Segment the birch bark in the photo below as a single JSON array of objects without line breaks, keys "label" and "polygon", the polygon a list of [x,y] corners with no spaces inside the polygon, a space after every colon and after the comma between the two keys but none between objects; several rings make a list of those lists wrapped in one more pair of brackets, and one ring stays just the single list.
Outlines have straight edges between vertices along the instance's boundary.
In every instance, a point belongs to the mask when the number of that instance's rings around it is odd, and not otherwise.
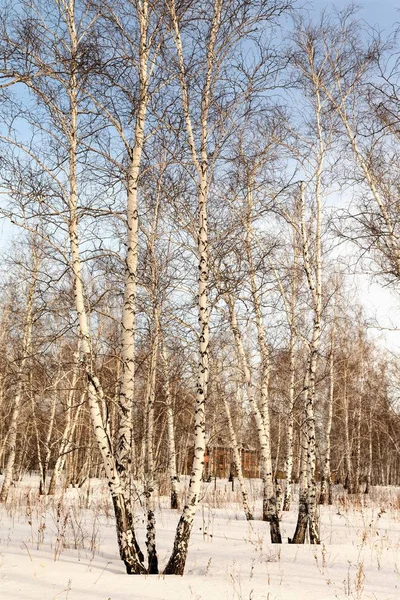
[{"label": "birch bark", "polygon": [[335,335],[335,314],[331,329],[331,334],[329,358],[329,384],[328,409],[326,417],[325,434],[325,450],[324,463],[321,484],[320,504],[332,504],[332,492],[331,469],[330,463],[331,451],[331,433],[333,416],[334,394],[334,357]]},{"label": "birch bark", "polygon": [[251,296],[255,314],[258,342],[262,362],[261,373],[261,408],[260,415],[262,420],[263,432],[264,472],[263,485],[264,483],[263,496],[263,520],[270,522],[271,539],[272,543],[281,543],[281,538],[279,528],[279,519],[273,478],[270,433],[269,398],[270,362],[269,350],[266,339],[262,317],[261,307],[256,280],[256,273],[252,251],[252,243],[253,231],[252,227],[253,209],[253,182],[249,177],[249,188],[247,196],[248,206],[248,211],[246,223],[246,228],[247,232],[245,246],[249,268]]},{"label": "birch bark", "polygon": [[351,457],[352,453],[350,437],[349,410],[348,383],[348,374],[346,364],[344,370],[344,381],[343,400],[344,418],[345,440],[345,457],[346,473],[345,486],[349,494],[353,493],[353,478]]},{"label": "birch bark", "polygon": [[141,162],[145,138],[145,130],[146,116],[149,99],[149,62],[151,45],[149,41],[149,5],[147,0],[139,0],[137,4],[137,16],[140,32],[139,40],[138,100],[135,118],[134,144],[129,153],[129,165],[127,175],[127,210],[126,219],[127,233],[126,244],[124,301],[122,319],[122,348],[121,383],[118,408],[119,418],[119,427],[116,456],[118,470],[121,474],[121,482],[124,488],[126,496],[130,498],[130,485],[129,478],[132,473],[132,461],[136,458],[133,431],[134,386],[135,376],[135,344],[138,250],[138,235],[139,227],[138,204],[138,188]]},{"label": "birch bark", "polygon": [[183,574],[187,556],[188,544],[199,499],[204,464],[205,444],[205,405],[207,398],[209,371],[209,324],[208,285],[209,269],[208,246],[207,204],[209,181],[208,146],[209,126],[208,122],[211,98],[213,72],[215,65],[215,46],[220,24],[223,0],[214,0],[212,19],[206,49],[206,68],[201,97],[200,118],[200,151],[197,153],[192,121],[187,79],[179,21],[177,13],[175,0],[170,0],[169,5],[171,21],[178,61],[178,75],[181,91],[182,105],[186,128],[188,144],[197,176],[198,196],[198,234],[197,243],[199,266],[198,289],[199,356],[198,365],[195,417],[195,446],[193,463],[186,504],[177,527],[172,553],[165,570],[165,574]]},{"label": "birch bark", "polygon": [[[118,543],[121,557],[129,574],[147,573],[143,563],[143,556],[136,541],[129,501],[126,489],[125,461],[115,459],[110,438],[108,425],[104,420],[104,397],[100,382],[93,370],[89,328],[85,302],[78,234],[78,184],[77,173],[79,94],[78,73],[78,40],[75,21],[74,0],[69,0],[66,15],[70,44],[71,59],[68,90],[69,104],[69,195],[68,199],[69,211],[69,237],[74,289],[74,296],[81,341],[81,361],[86,372],[89,409],[98,447],[102,457],[113,503],[116,520]],[[125,438],[125,423],[120,438]]]},{"label": "birch bark", "polygon": [[369,409],[368,416],[368,458],[367,479],[365,491],[366,494],[370,492],[370,488],[372,484],[372,477],[373,455],[373,429],[372,416],[373,412],[372,407],[372,400],[370,399]]},{"label": "birch bark", "polygon": [[314,412],[315,386],[318,355],[321,333],[322,293],[322,272],[321,249],[321,201],[320,192],[321,178],[324,156],[324,150],[321,148],[316,177],[316,221],[315,244],[315,278],[312,272],[309,251],[309,243],[305,220],[305,184],[301,183],[301,201],[302,211],[301,228],[303,244],[303,256],[304,266],[313,300],[314,321],[308,366],[309,375],[305,380],[305,416],[308,444],[308,510],[310,537],[310,543],[319,543],[319,536],[316,497],[316,484],[315,477],[316,455],[315,418]]},{"label": "birch bark", "polygon": [[[243,509],[247,520],[249,521],[253,520],[253,516],[250,507],[248,499],[248,495],[245,482],[243,475],[241,455],[234,426],[232,419],[229,403],[226,395],[221,392],[223,398],[224,406],[228,422],[228,427],[233,451],[233,455],[242,498]],[[237,402],[239,399],[237,393]]]},{"label": "birch bark", "polygon": [[156,548],[156,535],[155,508],[154,495],[155,491],[154,468],[154,414],[155,392],[157,364],[159,344],[159,338],[160,322],[158,305],[153,305],[153,326],[154,328],[146,394],[147,414],[146,449],[146,460],[144,493],[146,500],[147,524],[147,534],[146,543],[148,554],[148,570],[149,574],[158,574],[158,560]]},{"label": "birch bark", "polygon": [[360,359],[360,382],[357,397],[355,411],[355,460],[354,483],[354,493],[360,493],[361,452],[361,433],[362,411],[362,406],[364,397],[365,381],[364,346],[360,330],[359,332],[359,344],[361,356]]},{"label": "birch bark", "polygon": [[[308,487],[309,468],[308,467],[308,435],[304,422],[300,428],[300,443],[299,480],[299,504],[297,522],[294,537],[288,541],[293,544],[304,544],[307,532],[307,527],[309,523]],[[308,377],[308,373],[306,373],[306,377]]]},{"label": "birch bark", "polygon": [[248,400],[252,410],[257,429],[261,455],[261,477],[263,481],[263,519],[270,522],[271,543],[281,543],[281,538],[272,471],[272,463],[269,438],[266,434],[263,416],[257,404],[254,385],[252,381],[251,372],[245,350],[244,350],[242,338],[237,319],[234,301],[231,295],[225,295],[225,301],[229,310],[230,324],[241,369],[244,384],[246,384]]},{"label": "birch bark", "polygon": [[283,511],[289,511],[292,498],[292,486],[294,455],[294,411],[296,387],[296,355],[295,355],[297,335],[297,303],[299,282],[298,281],[298,263],[299,259],[298,244],[298,233],[295,227],[293,227],[293,262],[290,277],[290,295],[285,289],[281,278],[275,267],[271,264],[273,271],[275,275],[284,305],[287,320],[289,327],[289,376],[288,399],[286,426],[286,454],[285,465],[286,485],[283,500]]},{"label": "birch bark", "polygon": [[168,439],[168,460],[170,484],[171,489],[170,496],[170,505],[171,509],[179,509],[178,482],[177,464],[176,453],[175,439],[174,416],[170,385],[169,366],[168,356],[164,338],[162,336],[162,352],[161,356],[163,361],[164,377],[165,382],[164,387],[166,406],[167,429]]},{"label": "birch bark", "polygon": [[41,493],[44,494],[46,493],[46,483],[49,466],[51,455],[52,446],[51,445],[51,439],[53,432],[55,421],[57,404],[59,391],[57,385],[54,388],[53,393],[50,416],[49,422],[47,428],[47,432],[45,442],[45,449],[43,465],[43,488]]},{"label": "birch bark", "polygon": [[159,213],[161,180],[159,182],[158,191],[154,211],[151,235],[146,235],[148,239],[148,248],[150,267],[150,292],[152,308],[152,316],[151,351],[146,393],[147,418],[146,441],[146,461],[144,493],[146,500],[147,522],[147,534],[146,543],[148,554],[148,574],[158,574],[158,560],[156,548],[156,535],[155,504],[154,500],[155,486],[154,471],[155,467],[154,460],[154,411],[157,367],[158,363],[160,330],[160,309],[158,295],[159,279],[156,252],[156,247]]}]

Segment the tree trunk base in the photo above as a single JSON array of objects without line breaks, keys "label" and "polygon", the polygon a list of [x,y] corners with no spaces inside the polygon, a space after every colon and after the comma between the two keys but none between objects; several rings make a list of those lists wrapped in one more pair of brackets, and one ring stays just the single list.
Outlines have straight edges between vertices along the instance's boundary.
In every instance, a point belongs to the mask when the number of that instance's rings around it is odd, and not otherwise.
[{"label": "tree trunk base", "polygon": [[306,500],[305,498],[300,497],[299,503],[299,507],[298,518],[295,533],[293,537],[288,543],[295,544],[304,544],[308,525],[309,518]]},{"label": "tree trunk base", "polygon": [[155,530],[155,516],[153,511],[149,510],[147,514],[147,539],[146,546],[147,544],[148,564],[148,574],[159,574],[158,567],[158,558],[156,549]]},{"label": "tree trunk base", "polygon": [[271,543],[276,544],[280,544],[282,543],[282,539],[280,531],[280,526],[279,519],[277,515],[273,515],[275,516],[270,520],[270,529]]},{"label": "tree trunk base", "polygon": [[147,574],[148,572],[143,563],[144,557],[137,542],[134,531],[132,521],[132,517],[126,506],[126,501],[122,494],[112,495],[116,523],[118,543],[121,560],[124,562],[127,574]]},{"label": "tree trunk base", "polygon": [[309,532],[310,544],[314,544],[319,545],[320,543],[319,531],[318,524],[316,519],[310,516],[309,521]]},{"label": "tree trunk base", "polygon": [[177,492],[174,490],[172,490],[171,493],[171,500],[170,505],[171,509],[179,510],[179,501]]},{"label": "tree trunk base", "polygon": [[269,498],[267,502],[264,504],[263,511],[263,520],[270,523],[270,529],[271,543],[281,544],[282,540],[280,530],[280,524],[277,507],[277,503],[276,498]]},{"label": "tree trunk base", "polygon": [[158,563],[158,558],[157,553],[154,549],[154,551],[149,551],[148,556],[148,573],[151,575],[157,575],[159,574]]},{"label": "tree trunk base", "polygon": [[172,554],[164,571],[164,575],[178,575],[183,576],[186,562],[189,541],[192,523],[189,523],[183,515],[181,518],[177,528]]}]

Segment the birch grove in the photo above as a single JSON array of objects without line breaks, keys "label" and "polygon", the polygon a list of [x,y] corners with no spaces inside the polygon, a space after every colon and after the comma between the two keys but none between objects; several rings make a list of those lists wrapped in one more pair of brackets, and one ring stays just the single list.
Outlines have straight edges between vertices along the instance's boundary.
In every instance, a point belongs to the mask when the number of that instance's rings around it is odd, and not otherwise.
[{"label": "birch grove", "polygon": [[[109,1],[99,4],[84,0],[18,1],[0,15],[0,218],[15,234],[15,243],[3,241],[0,295],[0,445],[1,503],[11,504],[14,486],[25,473],[38,473],[38,493],[51,503],[69,486],[89,486],[92,477],[106,481],[113,510],[119,555],[128,574],[184,575],[200,503],[220,477],[229,481],[248,521],[268,521],[271,543],[284,545],[288,511],[297,510],[297,526],[288,541],[321,543],[319,512],[341,495],[369,493],[374,486],[400,484],[398,389],[398,358],[371,335],[369,314],[357,297],[350,267],[355,264],[396,291],[400,276],[400,216],[398,199],[398,86],[396,37],[385,42],[359,22],[354,6],[313,19],[289,0]],[[157,515],[165,495],[171,509],[170,553],[162,566],[156,534],[165,524]]]}]

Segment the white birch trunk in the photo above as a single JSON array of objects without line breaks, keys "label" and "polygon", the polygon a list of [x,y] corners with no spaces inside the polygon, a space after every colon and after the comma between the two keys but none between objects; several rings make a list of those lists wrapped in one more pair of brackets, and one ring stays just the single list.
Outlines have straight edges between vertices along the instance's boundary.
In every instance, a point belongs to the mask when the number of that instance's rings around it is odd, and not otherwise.
[{"label": "white birch trunk", "polygon": [[2,460],[6,449],[7,448],[9,433],[10,435],[10,428],[8,428],[3,437],[2,442],[0,446],[0,465],[2,464]]},{"label": "white birch trunk", "polygon": [[79,247],[78,226],[77,160],[78,146],[78,81],[77,72],[78,42],[75,23],[74,1],[70,0],[68,7],[68,27],[71,49],[71,66],[68,92],[70,105],[69,123],[69,236],[73,278],[75,307],[77,312],[81,343],[81,359],[85,369],[87,380],[88,403],[96,440],[103,462],[114,507],[120,556],[124,563],[128,573],[147,573],[143,563],[143,556],[138,546],[134,532],[131,512],[126,492],[124,472],[121,480],[121,471],[125,464],[115,460],[107,424],[104,420],[104,396],[100,383],[93,370],[87,314],[85,304]]},{"label": "white birch trunk", "polygon": [[228,422],[228,426],[233,452],[233,454],[237,472],[237,476],[241,492],[243,508],[247,520],[250,521],[254,519],[249,505],[247,489],[243,475],[241,455],[235,430],[233,425],[229,403],[224,393],[223,398],[225,410]]},{"label": "white birch trunk", "polygon": [[319,345],[321,333],[322,294],[321,289],[322,285],[321,258],[321,203],[319,189],[323,163],[323,151],[321,151],[320,160],[317,171],[316,187],[317,213],[316,217],[315,252],[316,256],[315,273],[315,279],[312,272],[309,254],[309,243],[306,230],[305,215],[305,184],[301,185],[301,194],[302,214],[301,227],[303,243],[303,254],[304,266],[314,303],[314,312],[313,333],[311,342],[308,368],[309,376],[306,380],[305,395],[305,410],[306,428],[308,439],[308,511],[310,535],[310,543],[319,543],[318,519],[317,515],[315,469],[316,465],[316,441],[314,408],[316,375]]},{"label": "white birch trunk", "polygon": [[147,530],[146,543],[148,555],[148,570],[149,574],[158,574],[158,560],[156,548],[156,529],[154,496],[155,492],[154,467],[154,411],[155,395],[156,377],[158,357],[160,321],[159,318],[159,310],[154,296],[153,315],[153,322],[154,330],[152,344],[146,394],[147,416],[146,447],[146,462],[144,492],[146,501],[147,523]]},{"label": "white birch trunk", "polygon": [[286,485],[283,500],[283,511],[289,511],[292,498],[292,484],[294,457],[294,411],[296,384],[296,368],[295,353],[297,333],[297,317],[296,313],[298,290],[298,276],[297,272],[299,255],[298,254],[298,233],[293,226],[293,261],[291,279],[290,297],[288,298],[281,279],[275,268],[273,268],[284,304],[285,310],[290,332],[289,347],[289,378],[288,399],[286,429],[286,454],[285,465]]},{"label": "white birch trunk", "polygon": [[56,385],[53,393],[51,407],[50,417],[49,422],[47,426],[47,432],[44,445],[43,472],[43,478],[41,482],[39,493],[42,495],[46,494],[46,482],[48,470],[51,454],[51,439],[54,427],[56,411],[58,395],[57,385]]},{"label": "white birch trunk", "polygon": [[146,393],[146,399],[147,425],[145,438],[146,444],[146,465],[144,487],[144,493],[146,505],[147,521],[147,528],[146,543],[148,558],[148,574],[158,574],[158,559],[156,545],[155,493],[155,485],[154,436],[154,411],[157,367],[158,363],[160,328],[160,310],[158,298],[158,269],[156,253],[156,247],[161,191],[161,177],[159,177],[158,190],[154,211],[151,236],[145,235],[148,239],[148,248],[151,276],[150,290],[151,294],[153,329],[151,336],[151,350]]},{"label": "white birch trunk", "polygon": [[[298,515],[295,533],[292,539],[289,538],[289,543],[296,544],[304,544],[307,531],[307,527],[309,523],[308,502],[308,482],[309,472],[308,449],[308,434],[304,423],[300,428],[300,445],[299,449],[300,453],[299,470],[299,502]],[[306,378],[308,378],[308,373],[306,373]]]},{"label": "white birch trunk", "polygon": [[249,273],[251,290],[251,294],[255,315],[259,349],[262,363],[261,368],[261,413],[264,435],[264,445],[263,449],[264,455],[263,498],[263,520],[270,522],[271,538],[272,543],[281,543],[281,538],[279,528],[279,520],[276,501],[272,467],[270,432],[269,399],[270,361],[268,345],[267,345],[262,317],[260,301],[257,289],[256,275],[252,251],[252,241],[253,233],[251,224],[253,209],[252,182],[250,177],[248,196],[248,218],[246,224],[247,233],[246,240],[246,252],[249,265]]},{"label": "white birch trunk", "polygon": [[60,446],[50,482],[48,491],[48,495],[53,495],[56,489],[57,481],[64,467],[66,455],[72,443],[72,439],[82,404],[84,399],[84,394],[78,406],[73,419],[72,418],[72,409],[76,391],[76,386],[78,378],[79,360],[79,345],[78,347],[78,352],[74,356],[74,365],[72,375],[71,387],[67,394],[66,419],[64,428],[61,439]]},{"label": "white birch trunk", "polygon": [[122,319],[122,348],[121,381],[118,410],[119,418],[119,424],[116,457],[118,470],[121,474],[121,480],[127,499],[131,496],[129,479],[132,474],[132,461],[136,461],[136,454],[133,434],[135,363],[135,341],[138,251],[138,233],[139,229],[138,206],[138,187],[141,162],[145,138],[145,125],[149,94],[148,88],[149,84],[148,64],[150,46],[148,42],[149,18],[149,8],[147,0],[143,0],[137,3],[137,16],[140,30],[139,53],[139,83],[137,113],[135,117],[134,144],[129,156],[130,162],[127,177],[127,213],[126,217],[127,231],[127,247],[125,263],[125,278],[124,301]]},{"label": "white birch trunk", "polygon": [[295,377],[296,371],[295,366],[294,343],[294,335],[291,331],[289,353],[289,387],[287,417],[286,442],[286,459],[285,463],[286,485],[283,503],[283,511],[289,511],[292,498],[292,483],[293,471],[294,449],[294,412],[295,390]]},{"label": "white birch trunk", "polygon": [[361,433],[362,411],[362,406],[364,398],[365,381],[364,346],[361,331],[361,322],[359,328],[359,347],[361,355],[360,360],[360,373],[361,379],[357,396],[355,411],[355,461],[354,484],[354,493],[360,493],[360,487],[361,453]]},{"label": "white birch trunk", "polygon": [[61,440],[60,447],[50,482],[48,491],[48,495],[52,495],[55,494],[57,482],[64,468],[67,455],[71,450],[75,431],[83,404],[85,400],[86,390],[82,395],[72,418],[73,404],[73,400],[75,397],[75,389],[73,388],[68,395],[67,416],[66,422]]},{"label": "white birch trunk", "polygon": [[4,473],[4,479],[0,494],[0,502],[6,502],[8,497],[10,487],[14,479],[14,473],[16,454],[16,445],[19,419],[20,413],[22,393],[23,391],[23,383],[21,378],[17,385],[10,425],[9,427],[8,442],[8,456]]},{"label": "white birch trunk", "polygon": [[197,173],[198,195],[198,233],[197,242],[199,266],[198,289],[199,352],[195,416],[195,442],[193,463],[186,503],[177,527],[172,554],[165,570],[165,574],[183,574],[187,556],[189,540],[199,499],[204,465],[205,443],[205,405],[207,397],[209,373],[209,324],[208,285],[209,269],[208,246],[207,205],[209,171],[207,142],[208,134],[208,116],[211,98],[212,75],[214,64],[214,51],[221,18],[222,0],[214,0],[212,21],[206,47],[206,73],[202,92],[201,111],[201,123],[200,158],[197,153],[192,125],[183,49],[175,3],[175,0],[171,0],[169,7],[178,60],[183,112],[186,126],[186,132],[194,166]]},{"label": "white birch trunk", "polygon": [[302,245],[303,264],[312,300],[313,310],[313,328],[307,369],[309,374],[304,379],[305,412],[305,424],[308,441],[308,475],[307,506],[310,543],[320,544],[316,496],[317,489],[315,479],[316,457],[315,417],[314,410],[316,377],[321,331],[322,306],[322,177],[326,155],[327,143],[322,124],[324,116],[321,95],[321,80],[319,68],[315,63],[315,54],[313,44],[309,43],[305,47],[307,66],[301,67],[304,77],[309,82],[313,97],[312,107],[314,112],[316,135],[315,167],[313,177],[315,184],[315,231],[313,243],[313,259],[310,252],[310,243],[306,220],[306,190],[304,181],[300,186],[300,203],[301,211],[300,226]]},{"label": "white birch trunk", "polygon": [[281,543],[281,538],[279,528],[279,521],[276,510],[276,501],[273,482],[272,471],[272,465],[269,438],[266,434],[264,422],[262,414],[257,404],[255,396],[255,390],[252,380],[251,373],[246,354],[243,345],[242,339],[237,320],[233,298],[227,294],[225,300],[229,310],[231,328],[242,373],[243,383],[246,384],[248,400],[251,407],[256,425],[260,447],[261,461],[261,477],[263,481],[263,486],[264,494],[268,497],[263,502],[263,518],[267,515],[267,519],[270,523],[271,537],[272,543]]},{"label": "white birch trunk", "polygon": [[171,492],[171,500],[170,505],[171,509],[179,509],[178,483],[177,462],[176,457],[175,434],[173,408],[171,394],[167,351],[164,339],[162,339],[162,357],[165,383],[164,387],[166,407],[167,432],[168,438],[168,463]]},{"label": "white birch trunk", "polygon": [[347,390],[347,370],[345,366],[344,375],[344,386],[343,399],[344,419],[345,441],[345,457],[346,473],[345,486],[349,494],[353,493],[353,480],[352,467],[351,456],[352,452],[350,438],[349,413],[349,400]]},{"label": "white birch trunk", "polygon": [[32,418],[33,422],[33,426],[35,433],[36,451],[39,469],[39,475],[40,479],[39,486],[39,493],[41,496],[44,492],[45,487],[44,478],[44,470],[41,451],[39,429],[38,427],[34,395],[32,391],[32,373],[29,373],[29,378],[30,386],[29,384],[30,391],[29,393],[31,401]]},{"label": "white birch trunk", "polygon": [[368,423],[368,460],[367,479],[365,493],[370,493],[370,488],[372,484],[372,476],[373,454],[373,438],[372,415],[372,400],[370,399]]},{"label": "white birch trunk", "polygon": [[321,484],[320,504],[332,504],[332,493],[331,470],[330,460],[331,452],[331,434],[333,415],[334,393],[334,354],[335,332],[335,319],[331,327],[331,345],[329,357],[329,383],[328,408],[326,417],[325,434],[325,448],[324,463]]}]

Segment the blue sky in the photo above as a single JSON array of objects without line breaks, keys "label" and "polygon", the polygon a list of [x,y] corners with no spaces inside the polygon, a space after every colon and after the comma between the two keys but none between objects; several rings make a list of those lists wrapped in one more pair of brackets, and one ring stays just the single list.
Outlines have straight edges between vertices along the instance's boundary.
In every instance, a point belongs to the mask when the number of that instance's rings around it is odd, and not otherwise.
[{"label": "blue sky", "polygon": [[[399,0],[360,0],[354,3],[360,7],[360,17],[367,21],[372,26],[377,26],[381,29],[390,29],[395,23],[400,21],[400,4]],[[304,5],[310,10],[320,10],[324,8],[330,8],[334,6],[337,8],[343,8],[349,5],[348,0],[337,0],[333,2],[330,0],[306,0]]]}]

